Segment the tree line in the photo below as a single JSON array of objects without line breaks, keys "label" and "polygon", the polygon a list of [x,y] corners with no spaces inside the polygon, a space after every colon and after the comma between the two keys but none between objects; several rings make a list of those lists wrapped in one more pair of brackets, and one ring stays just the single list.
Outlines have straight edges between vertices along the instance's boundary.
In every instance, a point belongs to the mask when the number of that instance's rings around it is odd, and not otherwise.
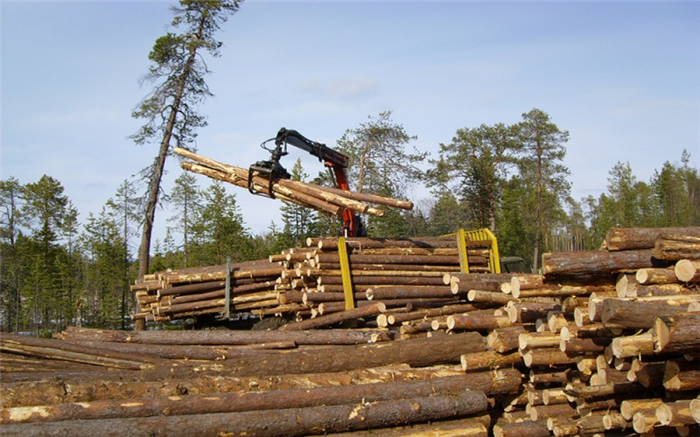
[{"label": "tree line", "polygon": [[[385,216],[366,218],[368,237],[438,236],[464,229],[489,228],[496,234],[502,255],[521,256],[533,271],[537,271],[541,254],[546,251],[596,249],[611,226],[700,226],[700,174],[690,164],[690,155],[684,151],[677,164],[666,160],[648,181],[637,180],[629,163],[618,162],[610,168],[606,193],[577,200],[570,198],[569,170],[563,165],[569,133],[559,129],[545,112],[535,108],[514,125],[498,124],[458,129],[450,143],[440,144],[437,157],[409,148],[415,139],[386,111],[345,132],[335,147],[352,158],[349,171],[352,189],[403,198],[418,183],[431,187],[431,198],[417,199],[414,211],[387,210]],[[46,174],[37,181],[24,184],[12,177],[0,181],[0,327],[5,331],[42,333],[59,330],[70,324],[112,328],[127,328],[134,299],[128,288],[138,276],[138,258],[133,242],[144,219],[144,202],[137,181],[124,180],[98,213],[91,213],[83,220],[59,181]],[[235,198],[220,181],[201,186],[201,179],[183,171],[167,195],[170,214],[164,239],[156,242],[150,261],[150,272],[216,264],[264,258],[283,249],[304,245],[307,237],[338,235],[339,225],[337,219],[290,203],[281,206],[280,223],[271,222],[267,231],[256,235],[249,229]],[[291,170],[292,178],[323,184],[333,183],[329,174],[319,174],[311,179],[298,159]]]}]

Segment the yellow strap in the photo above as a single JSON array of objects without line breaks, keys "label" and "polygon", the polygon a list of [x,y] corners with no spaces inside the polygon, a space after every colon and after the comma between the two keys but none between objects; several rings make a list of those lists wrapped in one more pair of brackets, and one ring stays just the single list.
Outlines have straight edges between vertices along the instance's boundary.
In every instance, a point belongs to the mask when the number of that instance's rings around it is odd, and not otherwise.
[{"label": "yellow strap", "polygon": [[339,237],[338,242],[338,251],[341,270],[341,275],[343,286],[345,302],[345,309],[347,310],[355,308],[354,294],[348,253],[346,241],[345,237]]},{"label": "yellow strap", "polygon": [[466,237],[466,233],[464,229],[459,229],[457,233],[457,244],[459,256],[460,268],[461,273],[469,273],[469,267],[467,249]]}]

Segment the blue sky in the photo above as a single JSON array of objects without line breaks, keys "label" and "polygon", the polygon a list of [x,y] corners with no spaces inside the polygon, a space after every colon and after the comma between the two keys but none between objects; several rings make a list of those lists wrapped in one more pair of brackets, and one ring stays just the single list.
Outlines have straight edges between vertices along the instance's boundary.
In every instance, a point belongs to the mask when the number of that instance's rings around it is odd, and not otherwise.
[{"label": "blue sky", "polygon": [[[637,178],[647,181],[665,161],[678,162],[684,149],[691,153],[691,165],[700,168],[700,2],[426,2],[247,1],[217,36],[224,44],[221,58],[208,60],[212,73],[207,80],[214,95],[199,110],[208,117],[209,126],[200,130],[196,148],[205,156],[243,167],[269,156],[257,146],[285,126],[332,147],[345,131],[388,109],[409,134],[419,136],[412,146],[436,156],[439,143],[449,143],[457,130],[486,124],[519,122],[523,113],[535,108],[543,109],[560,128],[570,132],[565,163],[571,171],[572,196],[576,199],[605,192],[609,170],[619,161],[629,162]],[[85,220],[90,212],[97,213],[122,182],[152,161],[157,147],[137,147],[128,138],[142,123],[129,115],[151,87],[138,81],[148,69],[148,54],[156,39],[168,30],[171,2],[103,1],[2,1],[2,180],[13,176],[23,183],[35,182],[45,173],[59,180]],[[278,201],[259,198],[231,185],[249,229],[263,233],[273,219],[279,224]],[[290,169],[298,156],[311,175],[321,169],[313,157],[294,151],[283,162]],[[168,210],[158,210],[156,237],[164,235]],[[181,172],[174,160],[169,161],[165,190]],[[430,196],[426,189],[413,187],[414,202]]]}]

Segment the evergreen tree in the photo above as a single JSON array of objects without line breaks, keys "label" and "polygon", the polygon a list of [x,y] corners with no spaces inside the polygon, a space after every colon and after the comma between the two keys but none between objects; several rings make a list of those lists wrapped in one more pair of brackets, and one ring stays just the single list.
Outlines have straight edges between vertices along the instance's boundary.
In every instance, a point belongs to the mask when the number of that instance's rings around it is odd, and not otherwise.
[{"label": "evergreen tree", "polygon": [[548,114],[538,109],[534,109],[527,113],[523,114],[523,121],[518,124],[519,137],[521,142],[520,155],[518,162],[522,181],[531,197],[530,210],[532,214],[530,221],[533,227],[532,259],[535,272],[539,267],[539,257],[546,248],[546,238],[550,231],[562,220],[564,213],[561,206],[563,202],[569,195],[570,186],[567,180],[570,171],[562,163],[566,153],[564,145],[568,140],[570,134],[566,131],[561,131],[551,120]]},{"label": "evergreen tree", "polygon": [[125,179],[118,189],[113,199],[109,199],[106,204],[113,216],[121,221],[121,239],[123,242],[123,246],[122,250],[123,256],[119,264],[123,272],[121,289],[121,311],[122,329],[125,329],[126,318],[130,308],[134,307],[135,303],[133,295],[130,291],[130,285],[132,281],[132,275],[130,269],[131,263],[130,261],[131,255],[129,243],[131,237],[136,234],[133,226],[139,223],[140,217],[139,213],[140,207],[140,201],[136,194],[136,189],[133,183]]},{"label": "evergreen tree", "polygon": [[[281,208],[281,213],[283,225],[282,232],[278,234],[279,244],[286,248],[305,246],[307,237],[313,236],[315,215],[313,210],[293,203],[285,203]],[[300,159],[297,159],[292,169],[291,175],[291,179],[299,181],[305,182],[308,177],[304,170]]]},{"label": "evergreen tree", "polygon": [[240,1],[222,0],[180,0],[180,6],[172,8],[175,14],[172,26],[183,30],[180,34],[170,33],[158,38],[148,57],[152,64],[145,79],[156,84],[153,90],[132,114],[134,118],[146,119],[146,123],[132,138],[139,145],[155,141],[159,142],[159,151],[153,163],[143,173],[148,182],[145,217],[139,255],[139,277],[143,277],[149,270],[150,245],[156,207],[159,200],[160,185],[165,166],[166,158],[170,152],[172,139],[179,146],[190,145],[196,134],[196,129],[206,125],[205,118],[195,111],[197,107],[211,93],[204,79],[209,70],[202,56],[203,51],[214,57],[219,57],[222,43],[214,39],[214,35],[227,20],[238,10]]},{"label": "evergreen tree", "polygon": [[19,331],[22,308],[21,291],[23,273],[20,261],[20,253],[18,249],[18,238],[20,234],[20,227],[22,222],[21,209],[21,186],[18,180],[12,177],[7,180],[0,180],[0,260],[0,312],[0,326],[2,330],[11,331]]},{"label": "evergreen tree", "polygon": [[84,254],[88,261],[83,294],[84,304],[81,311],[90,326],[115,328],[122,325],[122,320],[115,320],[121,314],[124,276],[123,265],[123,251],[124,243],[121,237],[121,228],[119,219],[109,212],[109,208],[105,205],[98,215],[89,214],[81,239],[81,243],[84,249]]},{"label": "evergreen tree", "polygon": [[348,129],[338,141],[339,150],[350,157],[350,165],[348,169],[348,179],[354,182],[354,190],[360,192],[377,192],[385,186],[390,188],[392,192],[399,196],[403,196],[407,187],[421,178],[423,172],[416,166],[426,158],[427,154],[414,150],[412,154],[406,151],[406,145],[418,137],[408,135],[402,125],[395,123],[391,118],[391,111],[384,111],[376,119],[368,116],[369,122],[361,123],[359,128]]},{"label": "evergreen tree", "polygon": [[202,207],[197,210],[193,227],[193,238],[194,242],[193,250],[196,254],[198,265],[224,264],[229,256],[235,262],[249,259],[251,248],[248,231],[245,226],[234,195],[227,195],[222,183],[215,181],[202,193]]},{"label": "evergreen tree", "polygon": [[41,330],[53,328],[63,304],[61,300],[58,260],[61,249],[59,242],[64,218],[67,211],[68,199],[64,194],[64,189],[58,181],[50,176],[43,175],[38,182],[26,184],[22,188],[22,216],[26,218],[30,233],[26,248],[28,272],[28,280],[23,285],[22,293],[32,310],[30,316],[37,336]]},{"label": "evergreen tree", "polygon": [[201,196],[196,177],[184,171],[176,180],[170,196],[170,204],[173,206],[176,213],[173,217],[169,218],[168,221],[175,224],[182,233],[182,245],[177,248],[182,250],[183,259],[181,268],[190,267],[189,251],[190,247],[190,236],[192,232],[193,223],[192,222],[196,209],[200,207]]},{"label": "evergreen tree", "polygon": [[482,125],[474,129],[460,128],[450,144],[440,144],[439,159],[430,161],[433,166],[428,172],[428,177],[436,196],[443,196],[448,192],[457,194],[463,204],[460,227],[477,228],[487,227],[496,233],[497,229],[496,218],[503,186],[515,161],[515,154],[518,148],[516,127],[499,124],[492,126]]}]

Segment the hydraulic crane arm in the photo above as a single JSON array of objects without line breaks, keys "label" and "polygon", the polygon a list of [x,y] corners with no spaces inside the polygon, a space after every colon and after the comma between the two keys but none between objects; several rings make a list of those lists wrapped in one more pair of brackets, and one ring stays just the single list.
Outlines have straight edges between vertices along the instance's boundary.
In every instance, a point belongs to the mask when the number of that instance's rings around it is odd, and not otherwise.
[{"label": "hydraulic crane arm", "polygon": [[[294,130],[281,128],[275,138],[275,150],[265,149],[271,152],[271,159],[267,161],[260,161],[249,168],[249,181],[253,180],[253,173],[268,179],[270,185],[274,179],[290,177],[289,173],[280,165],[279,160],[282,156],[287,155],[287,144],[290,144],[316,157],[332,170],[337,187],[349,192],[349,185],[345,171],[349,163],[349,157],[328,147],[324,144],[310,140]],[[348,237],[364,236],[364,229],[359,217],[348,209],[342,209],[343,230]],[[254,194],[260,194],[252,189],[252,183],[249,182],[249,190]]]}]

